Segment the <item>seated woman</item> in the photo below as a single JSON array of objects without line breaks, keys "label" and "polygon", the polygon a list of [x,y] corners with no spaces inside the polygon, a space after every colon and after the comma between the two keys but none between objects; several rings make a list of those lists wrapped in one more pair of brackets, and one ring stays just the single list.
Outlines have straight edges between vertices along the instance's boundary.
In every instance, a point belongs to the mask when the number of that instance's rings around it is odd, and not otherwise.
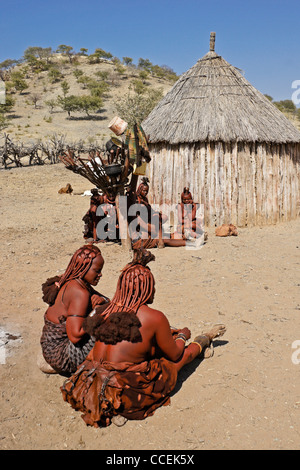
[{"label": "seated woman", "polygon": [[200,237],[203,233],[203,218],[197,217],[197,204],[193,200],[192,194],[189,190],[189,188],[185,187],[181,195],[181,202],[178,206],[178,224],[177,231],[178,235],[182,236],[186,239],[195,238]]},{"label": "seated woman", "polygon": [[87,245],[80,248],[74,253],[64,274],[47,280],[42,286],[43,294],[43,299],[49,306],[44,317],[44,325],[40,342],[42,349],[43,356],[47,364],[43,366],[42,371],[50,373],[56,372],[65,375],[72,374],[83,361],[94,345],[94,339],[83,330],[83,322],[86,316],[97,306],[107,307],[108,299],[94,290],[92,286],[96,286],[102,275],[101,272],[104,264],[104,260],[99,249],[92,245]]},{"label": "seated woman", "polygon": [[[115,198],[112,196],[102,195],[98,193],[98,190],[92,188],[92,195],[90,201],[90,207],[89,209],[82,219],[84,223],[84,238],[87,240],[92,240],[93,242],[102,241],[115,241],[119,240],[119,229],[117,220]],[[103,231],[103,237],[100,237],[97,231],[97,226],[107,215],[110,219],[115,221],[113,231],[108,223]]]},{"label": "seated woman", "polygon": [[141,183],[136,191],[135,197],[131,197],[129,205],[138,204],[146,208],[145,212],[137,210],[137,215],[128,218],[129,226],[130,227],[133,220],[136,218],[138,223],[137,228],[130,232],[130,236],[132,240],[132,245],[133,249],[139,249],[142,247],[145,249],[149,249],[158,247],[169,246],[177,247],[182,246],[186,246],[186,240],[180,239],[166,238],[163,233],[162,225],[168,218],[160,212],[154,211],[149,202],[147,196],[149,191],[148,178],[143,178]]},{"label": "seated woman", "polygon": [[120,416],[126,419],[141,420],[152,415],[157,408],[170,403],[170,394],[176,384],[178,371],[211,345],[213,339],[224,334],[225,330],[224,325],[216,326],[206,334],[198,336],[186,347],[186,342],[191,336],[189,328],[173,330],[170,326],[167,318],[162,312],[151,307],[154,297],[155,289],[153,276],[146,264],[155,257],[149,252],[140,250],[135,252],[134,260],[124,268],[119,278],[115,295],[107,308],[100,314],[87,319],[84,326],[87,331],[96,338],[96,343],[87,358],[72,377],[66,380],[61,389],[64,399],[76,410],[80,410],[86,424],[96,427],[109,425],[114,417]]}]

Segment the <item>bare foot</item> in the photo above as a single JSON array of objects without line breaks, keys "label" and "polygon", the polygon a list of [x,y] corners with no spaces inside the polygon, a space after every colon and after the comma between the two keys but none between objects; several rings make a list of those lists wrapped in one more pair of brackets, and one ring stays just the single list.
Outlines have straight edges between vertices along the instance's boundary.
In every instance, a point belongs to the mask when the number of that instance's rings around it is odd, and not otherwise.
[{"label": "bare foot", "polygon": [[200,335],[195,338],[193,342],[197,343],[199,344],[202,351],[204,351],[204,357],[207,358],[212,357],[214,353],[213,340],[218,337],[223,336],[226,331],[226,329],[225,325],[221,324],[217,325],[215,325],[211,330],[203,335]]},{"label": "bare foot", "polygon": [[40,352],[37,357],[37,365],[42,372],[48,374],[57,374],[57,373],[45,360],[42,354]]},{"label": "bare foot", "polygon": [[218,337],[223,336],[226,331],[226,329],[225,325],[221,324],[217,324],[219,325],[215,325],[208,333],[203,333],[205,334],[203,335],[208,337],[210,342],[214,339]]}]

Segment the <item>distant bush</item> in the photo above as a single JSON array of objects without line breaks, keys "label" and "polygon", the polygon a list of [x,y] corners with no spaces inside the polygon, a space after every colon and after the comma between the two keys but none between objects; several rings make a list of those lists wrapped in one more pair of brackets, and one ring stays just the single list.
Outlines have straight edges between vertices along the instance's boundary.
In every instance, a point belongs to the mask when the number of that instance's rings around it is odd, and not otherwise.
[{"label": "distant bush", "polygon": [[55,83],[58,82],[63,79],[64,76],[63,75],[59,70],[57,67],[51,67],[51,68],[48,73],[48,77],[51,83]]},{"label": "distant bush", "polygon": [[156,105],[163,97],[163,93],[162,89],[148,89],[143,93],[137,93],[135,90],[132,94],[130,91],[126,97],[115,102],[114,104],[120,116],[132,126],[135,122],[142,122],[149,114]]},{"label": "distant bush", "polygon": [[290,112],[294,112],[296,111],[296,107],[292,100],[283,100],[275,102],[272,103],[282,111]]},{"label": "distant bush", "polygon": [[103,105],[102,99],[96,96],[86,95],[78,96],[72,95],[63,97],[59,96],[58,99],[58,103],[61,108],[68,113],[70,118],[72,112],[85,112],[90,117],[90,112],[94,111],[98,111]]}]

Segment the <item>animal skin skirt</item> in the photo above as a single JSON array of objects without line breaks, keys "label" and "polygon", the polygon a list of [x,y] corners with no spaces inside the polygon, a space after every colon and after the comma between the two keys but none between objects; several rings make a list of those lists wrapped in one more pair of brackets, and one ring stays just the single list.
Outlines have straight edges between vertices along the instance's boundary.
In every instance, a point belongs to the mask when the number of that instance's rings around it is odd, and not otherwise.
[{"label": "animal skin skirt", "polygon": [[48,320],[45,315],[44,320],[44,325],[40,341],[43,355],[47,363],[59,373],[66,375],[70,375],[75,372],[80,364],[82,364],[93,347],[95,343],[94,339],[87,335],[85,339],[82,340],[75,345],[69,340],[66,329],[66,321],[65,317],[61,317],[59,325]]},{"label": "animal skin skirt", "polygon": [[70,404],[74,409],[83,412],[82,417],[87,425],[98,427],[108,426],[111,422],[112,417],[119,415],[131,420],[141,420],[153,414],[158,407],[170,404],[170,394],[176,385],[177,375],[175,364],[162,358],[143,362],[142,364],[101,362],[90,360],[86,360],[70,378],[66,380],[61,389],[64,400]]}]

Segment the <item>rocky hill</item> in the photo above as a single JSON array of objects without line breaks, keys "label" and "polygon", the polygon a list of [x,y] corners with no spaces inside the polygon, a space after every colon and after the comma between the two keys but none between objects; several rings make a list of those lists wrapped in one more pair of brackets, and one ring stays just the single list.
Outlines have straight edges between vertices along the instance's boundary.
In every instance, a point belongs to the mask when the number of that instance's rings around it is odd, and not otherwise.
[{"label": "rocky hill", "polygon": [[[54,136],[58,138],[63,137],[64,141],[71,144],[81,141],[86,144],[94,144],[102,146],[108,139],[111,133],[107,125],[114,116],[119,115],[126,119],[120,112],[117,106],[129,97],[144,97],[152,93],[152,106],[167,93],[178,77],[173,71],[168,75],[168,68],[164,69],[154,66],[146,59],[144,68],[133,65],[126,65],[116,58],[111,59],[91,60],[92,56],[82,55],[69,56],[65,54],[52,53],[47,61],[40,59],[28,60],[9,68],[5,73],[5,81],[7,92],[13,99],[14,105],[7,114],[7,125],[0,131],[0,138],[5,133],[15,142],[21,142],[26,144],[49,139]],[[68,112],[61,104],[63,99],[75,96],[91,96],[93,85],[95,93],[95,84],[100,91],[101,107],[87,112],[80,110]],[[284,108],[280,110],[300,129],[299,113],[290,112]],[[151,74],[146,68],[151,64]],[[12,85],[12,76],[14,80]]]},{"label": "rocky hill", "polygon": [[[148,73],[141,74],[141,70],[134,66],[126,66],[117,61],[103,60],[98,63],[90,63],[88,56],[76,56],[76,60],[71,63],[61,54],[56,54],[51,57],[51,67],[44,70],[36,70],[25,62],[10,69],[6,83],[10,86],[9,94],[14,99],[14,105],[7,115],[7,125],[1,132],[5,132],[12,140],[27,143],[49,138],[53,136],[64,136],[66,141],[72,143],[80,140],[86,143],[94,143],[101,144],[108,139],[111,134],[108,125],[111,119],[119,114],[116,105],[129,96],[146,96],[152,91],[160,98],[170,89],[174,82],[174,75],[172,80]],[[105,85],[105,91],[101,95],[102,106],[89,112],[77,111],[69,113],[58,104],[57,99],[72,96],[91,96],[91,84]],[[18,90],[11,85],[11,76],[20,76],[27,87],[22,90]]]}]

